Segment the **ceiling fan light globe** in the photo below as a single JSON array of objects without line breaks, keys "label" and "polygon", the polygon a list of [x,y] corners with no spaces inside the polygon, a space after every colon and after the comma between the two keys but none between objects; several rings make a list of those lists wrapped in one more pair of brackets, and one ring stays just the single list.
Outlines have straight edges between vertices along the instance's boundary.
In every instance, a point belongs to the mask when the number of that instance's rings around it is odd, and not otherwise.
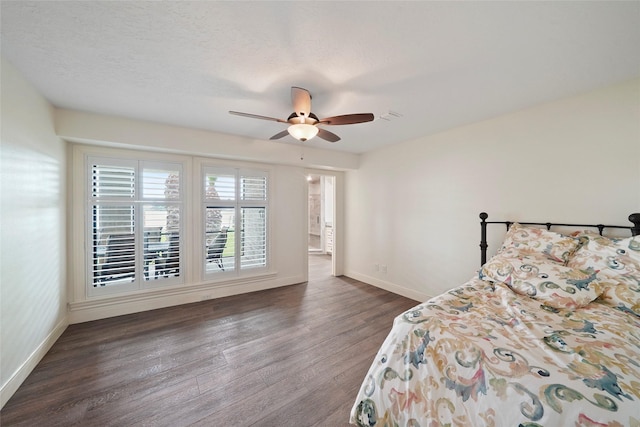
[{"label": "ceiling fan light globe", "polygon": [[290,135],[299,140],[303,142],[313,138],[318,134],[319,130],[316,126],[308,124],[301,123],[297,124],[294,124],[288,127],[288,131]]}]

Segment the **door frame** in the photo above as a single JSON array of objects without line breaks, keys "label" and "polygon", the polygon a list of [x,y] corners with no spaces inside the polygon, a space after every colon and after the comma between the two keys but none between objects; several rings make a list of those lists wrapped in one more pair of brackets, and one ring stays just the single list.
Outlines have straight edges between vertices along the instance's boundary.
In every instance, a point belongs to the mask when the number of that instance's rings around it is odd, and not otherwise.
[{"label": "door frame", "polygon": [[[308,169],[304,169],[305,179],[310,175],[330,176],[334,178],[333,205],[333,245],[331,257],[332,263],[332,267],[331,272],[332,276],[340,276],[344,274],[344,236],[342,231],[344,223],[344,172],[318,169]],[[309,186],[305,185],[305,207],[307,214],[309,211]],[[309,226],[308,221],[305,221],[305,237],[307,240],[305,247],[308,247]],[[305,261],[306,267],[304,270],[308,272],[308,256],[305,256]]]}]

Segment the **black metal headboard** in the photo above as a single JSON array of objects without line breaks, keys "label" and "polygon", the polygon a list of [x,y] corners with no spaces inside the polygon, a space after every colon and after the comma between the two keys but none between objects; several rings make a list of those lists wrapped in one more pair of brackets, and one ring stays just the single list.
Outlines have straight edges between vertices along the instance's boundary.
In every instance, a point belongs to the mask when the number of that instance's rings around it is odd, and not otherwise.
[{"label": "black metal headboard", "polygon": [[[640,235],[640,213],[632,213],[628,218],[629,221],[633,223],[633,226],[624,226],[595,224],[572,224],[552,223],[548,222],[544,223],[536,222],[518,222],[519,224],[526,225],[537,225],[546,226],[548,231],[553,226],[586,227],[597,228],[601,236],[605,228],[629,229],[633,236]],[[480,244],[481,252],[481,265],[485,265],[486,261],[488,244],[487,243],[487,233],[486,235],[487,224],[506,224],[507,231],[514,222],[512,221],[486,221],[488,214],[482,211],[479,216],[481,220],[481,240]]]}]

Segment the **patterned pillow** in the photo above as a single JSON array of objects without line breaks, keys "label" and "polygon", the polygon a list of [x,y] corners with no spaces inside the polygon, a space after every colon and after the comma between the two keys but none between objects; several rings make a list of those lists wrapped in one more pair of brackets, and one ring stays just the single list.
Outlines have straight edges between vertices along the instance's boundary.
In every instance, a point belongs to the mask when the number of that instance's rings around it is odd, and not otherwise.
[{"label": "patterned pillow", "polygon": [[497,252],[510,257],[526,256],[538,253],[544,254],[547,258],[560,263],[565,263],[579,246],[579,239],[543,229],[523,226],[515,222],[511,226],[505,237],[502,247]]},{"label": "patterned pillow", "polygon": [[599,282],[593,269],[579,269],[567,267],[554,261],[547,259],[544,255],[536,254],[532,256],[516,257],[509,257],[499,253],[483,266],[479,273],[481,279],[496,282],[503,282],[518,294],[526,295],[541,302],[545,305],[560,309],[573,309],[587,305],[596,299],[604,290],[605,286]]},{"label": "patterned pillow", "polygon": [[598,272],[598,277],[619,283],[625,283],[633,285],[640,285],[640,235],[623,239],[610,239],[591,232],[581,232],[578,236],[581,242],[581,246],[568,261],[567,266],[582,269],[591,268]]}]

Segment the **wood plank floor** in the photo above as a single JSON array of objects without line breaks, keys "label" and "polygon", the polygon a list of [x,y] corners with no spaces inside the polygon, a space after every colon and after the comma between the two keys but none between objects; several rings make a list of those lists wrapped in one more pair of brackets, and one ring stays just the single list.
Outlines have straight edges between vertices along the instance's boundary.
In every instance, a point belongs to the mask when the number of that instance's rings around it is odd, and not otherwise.
[{"label": "wood plank floor", "polygon": [[389,331],[394,317],[417,303],[346,277],[330,277],[329,257],[321,255],[310,255],[309,283],[68,326],[69,327],[0,412],[0,426],[332,426],[347,426],[349,413],[360,385],[379,347]]}]

